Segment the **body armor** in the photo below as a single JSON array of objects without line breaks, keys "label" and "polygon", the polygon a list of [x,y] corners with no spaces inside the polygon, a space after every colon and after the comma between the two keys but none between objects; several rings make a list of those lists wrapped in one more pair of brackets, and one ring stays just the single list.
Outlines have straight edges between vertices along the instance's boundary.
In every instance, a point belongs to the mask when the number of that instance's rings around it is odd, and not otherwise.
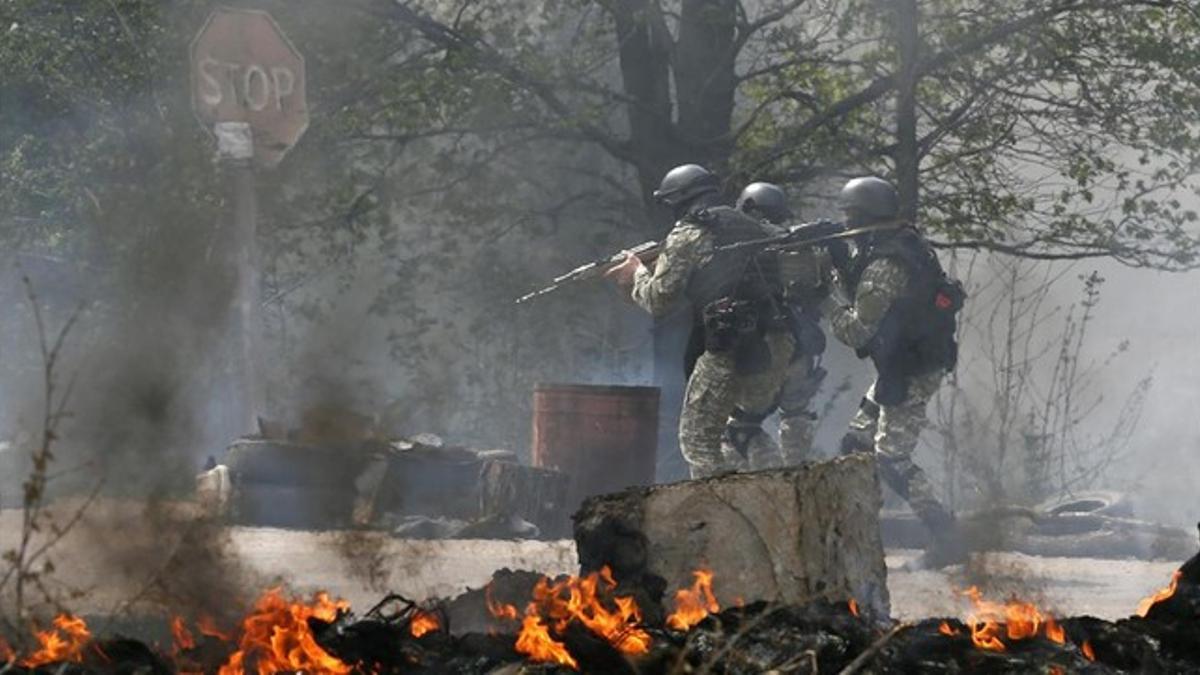
[{"label": "body armor", "polygon": [[907,289],[889,309],[871,343],[857,354],[862,358],[871,357],[879,374],[876,395],[877,403],[894,406],[906,398],[910,378],[936,371],[953,369],[957,361],[956,316],[966,298],[960,283],[947,277],[932,249],[914,228],[905,228],[865,247],[852,262],[846,276],[848,290],[853,294],[866,267],[873,261],[886,258],[901,264],[908,274]]},{"label": "body armor", "polygon": [[[689,376],[695,362],[704,351],[733,352],[739,372],[753,373],[769,366],[769,357],[763,337],[769,330],[787,328],[788,317],[784,311],[777,259],[753,249],[714,253],[694,270],[688,284],[687,295],[695,312],[693,332],[690,339],[685,369]],[[773,233],[769,226],[727,206],[715,206],[698,210],[684,218],[712,234],[714,247],[761,238]]]}]

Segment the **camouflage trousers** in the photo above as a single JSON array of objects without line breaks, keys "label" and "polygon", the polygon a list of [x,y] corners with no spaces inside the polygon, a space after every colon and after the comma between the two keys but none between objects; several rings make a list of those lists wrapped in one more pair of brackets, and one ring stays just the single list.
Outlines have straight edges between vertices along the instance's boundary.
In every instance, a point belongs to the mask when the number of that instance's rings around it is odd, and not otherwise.
[{"label": "camouflage trousers", "polygon": [[926,422],[926,408],[930,399],[939,389],[945,373],[940,370],[911,379],[907,399],[899,405],[881,406],[874,401],[874,384],[868,391],[850,425],[850,429],[842,441],[842,452],[875,451],[881,480],[907,502],[914,512],[933,533],[939,534],[952,525],[953,517],[936,496],[925,472],[913,462],[912,456],[918,442],[920,433]]},{"label": "camouflage trousers", "polygon": [[[770,366],[754,374],[737,373],[733,354],[706,352],[700,356],[687,383],[680,420],[679,437],[681,451],[690,468],[691,478],[700,478],[727,471],[780,465],[781,461],[778,444],[758,442],[757,438],[746,445],[747,456],[722,443],[732,416],[738,410],[765,417],[775,406],[786,378],[794,347],[793,337],[787,331],[772,331],[765,338],[770,354]],[[760,427],[757,436],[765,436]]]},{"label": "camouflage trousers", "polygon": [[[739,406],[730,418],[724,436],[722,450],[728,464],[740,470],[754,470],[796,465],[811,458],[813,438],[817,424],[817,416],[809,407],[825,376],[825,371],[818,366],[816,356],[795,356],[790,362],[777,398],[770,407],[760,410],[747,410]],[[766,417],[777,410],[779,414],[779,441],[763,430],[762,424]]]},{"label": "camouflage trousers", "polygon": [[787,378],[781,392],[779,402],[780,428],[780,442],[784,464],[790,466],[812,458],[812,445],[817,423],[817,414],[809,407],[826,375],[826,371],[818,365],[818,357],[810,355],[795,359],[789,366]]}]

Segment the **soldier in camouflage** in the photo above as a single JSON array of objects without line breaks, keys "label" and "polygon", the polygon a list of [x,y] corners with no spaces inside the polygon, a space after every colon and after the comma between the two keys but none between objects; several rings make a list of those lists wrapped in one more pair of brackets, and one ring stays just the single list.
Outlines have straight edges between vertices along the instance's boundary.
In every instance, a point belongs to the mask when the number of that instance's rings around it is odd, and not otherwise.
[{"label": "soldier in camouflage", "polygon": [[665,315],[683,300],[692,306],[694,324],[686,368],[688,376],[679,428],[680,449],[695,479],[746,467],[778,464],[778,452],[761,446],[747,448],[747,457],[726,453],[721,440],[734,410],[769,410],[777,399],[796,345],[782,310],[782,291],[775,257],[761,256],[751,249],[714,253],[717,246],[761,238],[775,233],[763,224],[719,202],[719,185],[716,176],[699,165],[683,165],[668,172],[654,198],[673,209],[677,220],[652,271],[633,255],[608,273],[621,286],[629,290],[632,300],[655,316]]},{"label": "soldier in camouflage", "polygon": [[955,314],[962,305],[961,288],[948,280],[927,241],[910,225],[898,223],[898,196],[893,186],[880,178],[868,177],[851,180],[843,189],[840,199],[848,228],[880,228],[856,239],[857,253],[838,274],[851,303],[844,305],[832,296],[821,303],[835,336],[876,365],[877,379],[866,394],[842,444],[843,452],[875,450],[882,479],[911,506],[933,536],[933,544],[922,560],[923,567],[940,567],[963,560],[966,553],[952,514],[939,501],[924,471],[911,458],[926,420],[926,405],[956,361]]},{"label": "soldier in camouflage", "polygon": [[[831,272],[831,259],[823,246],[788,250],[778,254],[780,275],[784,290],[785,309],[789,312],[796,346],[778,399],[769,408],[761,410],[736,409],[725,434],[726,455],[758,458],[760,463],[747,462],[748,467],[754,469],[779,465],[791,466],[810,458],[817,416],[809,407],[827,373],[819,364],[825,345],[825,336],[819,325],[819,303],[827,293],[826,280]],[[757,181],[747,186],[737,200],[736,209],[769,225],[778,232],[784,232],[793,215],[784,192],[778,185]],[[778,443],[762,429],[762,421],[777,409],[779,413],[780,438]]]}]

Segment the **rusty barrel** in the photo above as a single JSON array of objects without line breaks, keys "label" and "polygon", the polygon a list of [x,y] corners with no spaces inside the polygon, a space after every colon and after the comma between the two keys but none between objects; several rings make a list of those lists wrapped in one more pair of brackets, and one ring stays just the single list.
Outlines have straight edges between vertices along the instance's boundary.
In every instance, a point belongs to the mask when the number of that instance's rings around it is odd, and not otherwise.
[{"label": "rusty barrel", "polygon": [[567,506],[569,515],[588,496],[618,491],[631,486],[653,484],[655,474],[658,427],[659,393],[658,387],[567,384],[537,384],[534,390],[532,448],[532,461],[535,466],[557,469],[569,475]]}]

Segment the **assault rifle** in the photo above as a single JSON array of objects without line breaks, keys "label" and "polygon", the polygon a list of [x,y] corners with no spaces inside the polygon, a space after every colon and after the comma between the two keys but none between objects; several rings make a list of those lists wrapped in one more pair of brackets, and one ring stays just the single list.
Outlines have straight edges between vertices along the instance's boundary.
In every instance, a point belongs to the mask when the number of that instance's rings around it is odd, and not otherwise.
[{"label": "assault rifle", "polygon": [[833,221],[824,219],[792,226],[784,233],[763,238],[738,242],[716,247],[713,252],[724,252],[755,248],[775,250],[807,246],[820,243],[843,240],[878,231],[899,229],[907,224],[902,220],[888,221],[847,230],[843,224]]},{"label": "assault rifle", "polygon": [[[550,285],[527,294],[517,299],[515,303],[520,304],[554,291],[568,284],[602,277],[610,270],[618,266],[626,260],[626,252],[622,252],[582,265],[553,279]],[[653,262],[660,254],[662,247],[661,243],[656,241],[647,241],[628,250],[646,263]]]}]

